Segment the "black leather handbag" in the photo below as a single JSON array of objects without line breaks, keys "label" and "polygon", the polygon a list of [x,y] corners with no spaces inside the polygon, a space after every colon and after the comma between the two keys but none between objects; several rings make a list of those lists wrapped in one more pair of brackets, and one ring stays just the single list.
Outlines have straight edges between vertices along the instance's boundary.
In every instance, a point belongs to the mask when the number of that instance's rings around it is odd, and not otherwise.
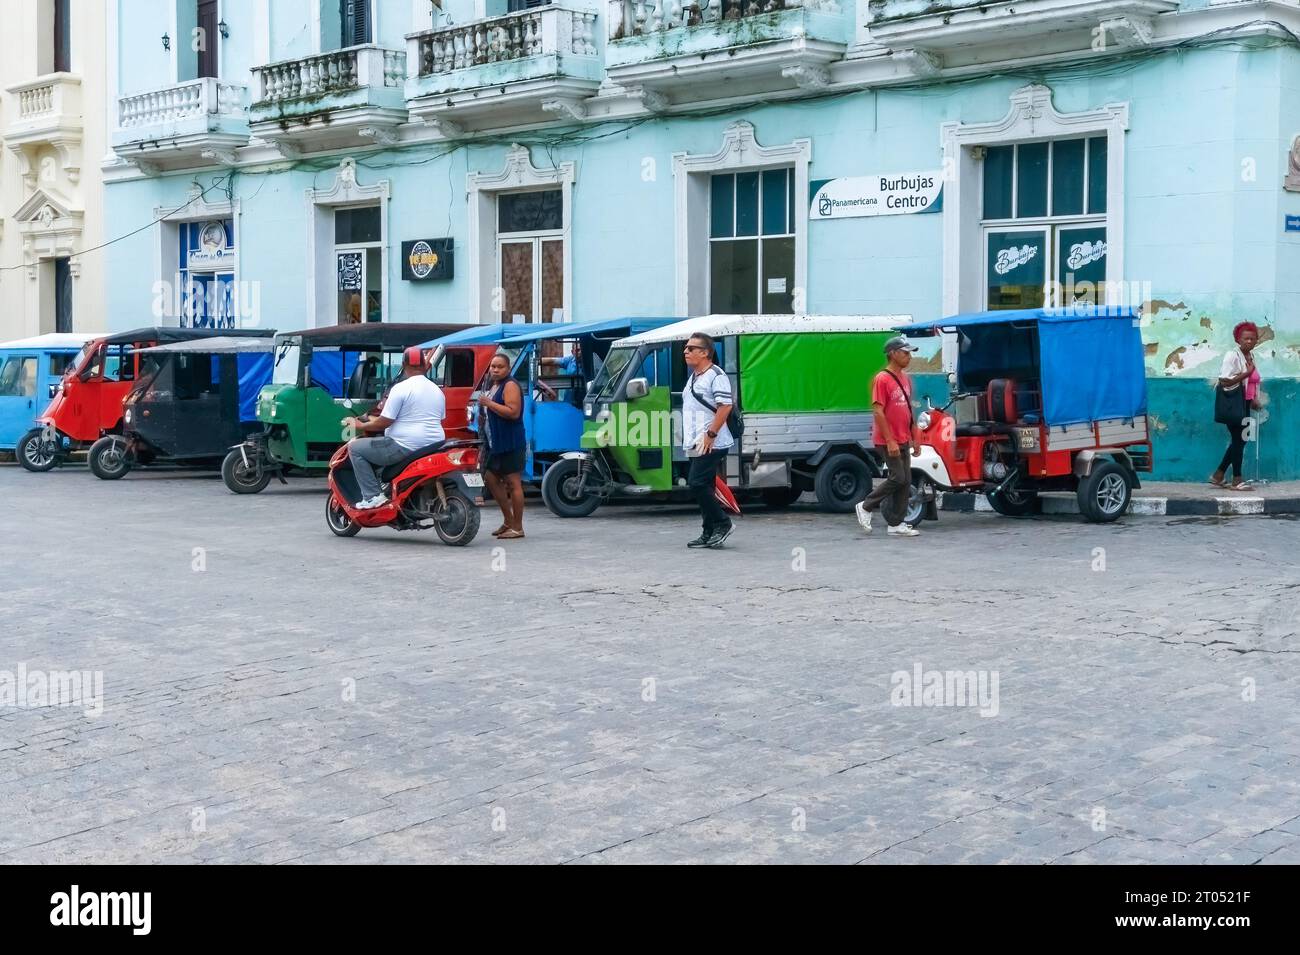
[{"label": "black leather handbag", "polygon": [[1215,391],[1214,422],[1229,425],[1241,425],[1248,414],[1244,385],[1240,385],[1230,390],[1225,390],[1222,384],[1217,384]]}]

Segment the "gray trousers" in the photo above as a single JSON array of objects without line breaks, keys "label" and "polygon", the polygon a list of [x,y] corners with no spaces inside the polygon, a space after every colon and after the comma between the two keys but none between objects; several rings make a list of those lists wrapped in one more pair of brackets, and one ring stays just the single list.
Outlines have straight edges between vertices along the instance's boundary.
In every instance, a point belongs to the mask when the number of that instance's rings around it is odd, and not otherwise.
[{"label": "gray trousers", "polygon": [[349,455],[363,500],[373,498],[381,493],[381,485],[376,472],[388,465],[398,462],[410,455],[411,451],[392,439],[385,436],[353,439],[349,446]]},{"label": "gray trousers", "polygon": [[878,448],[884,458],[887,468],[887,477],[876,485],[863,501],[866,511],[876,511],[884,500],[891,500],[892,507],[890,511],[882,511],[891,527],[901,523],[909,504],[911,484],[911,457],[909,443],[899,443],[899,455],[893,458],[886,454],[883,447]]}]

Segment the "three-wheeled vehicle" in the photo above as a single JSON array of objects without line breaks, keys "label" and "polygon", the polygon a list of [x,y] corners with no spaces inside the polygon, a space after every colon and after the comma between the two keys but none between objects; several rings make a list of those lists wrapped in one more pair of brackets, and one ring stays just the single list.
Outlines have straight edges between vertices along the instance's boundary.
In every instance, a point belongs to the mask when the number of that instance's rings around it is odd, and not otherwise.
[{"label": "three-wheeled vehicle", "polygon": [[[503,351],[511,360],[511,376],[520,384],[524,402],[523,413],[527,444],[523,480],[539,483],[550,466],[560,460],[562,454],[580,450],[584,428],[583,403],[588,383],[592,381],[614,342],[625,337],[665,326],[681,319],[671,318],[622,318],[603,321],[504,326],[492,352]],[[478,421],[477,395],[493,387],[485,371],[478,382],[470,408],[470,421]]]},{"label": "three-wheeled vehicle", "polygon": [[[935,490],[984,492],[992,508],[1003,515],[1023,516],[1040,509],[1039,492],[1073,491],[1082,515],[1091,522],[1110,522],[1126,512],[1140,473],[1152,470],[1153,448],[1147,420],[1147,397],[1143,346],[1136,312],[1127,308],[1079,305],[1062,308],[983,312],[899,328],[908,335],[951,333],[956,338],[953,398],[943,408],[924,411],[917,417],[918,447],[913,459],[913,491],[907,521],[936,515]],[[949,410],[961,398],[974,403],[974,413],[959,422]]]},{"label": "three-wheeled vehicle", "polygon": [[[0,344],[0,451],[15,451],[24,437],[33,430],[37,420],[57,393],[60,380],[87,342],[99,336],[94,334],[54,333]],[[27,441],[23,450],[37,454],[39,465],[40,442]]]},{"label": "three-wheeled vehicle", "polygon": [[744,415],[744,431],[726,459],[725,482],[742,500],[757,498],[772,507],[786,507],[811,489],[825,509],[845,513],[864,497],[883,468],[873,448],[869,381],[884,364],[883,345],[895,327],[909,320],[908,316],[769,315],[765,316],[710,316],[680,321],[615,342],[585,396],[582,450],[564,453],[547,471],[541,488],[546,505],[560,517],[588,516],[605,500],[617,495],[664,496],[672,492],[684,495],[688,465],[680,434],[681,397],[687,378],[682,351],[687,338],[699,332],[712,336],[718,349],[718,363],[731,378],[738,405]]},{"label": "three-wheeled vehicle", "polygon": [[270,380],[273,342],[269,337],[234,337],[226,336],[192,340],[138,349],[137,354],[143,359],[135,386],[123,400],[122,433],[105,435],[92,445],[87,459],[91,472],[105,481],[122,478],[132,467],[164,463],[214,467],[221,462],[225,450],[257,426],[253,412],[259,390]]},{"label": "three-wheeled vehicle", "polygon": [[[272,378],[257,397],[255,418],[262,426],[246,435],[226,453],[222,465],[223,481],[233,493],[259,493],[275,475],[283,482],[286,469],[325,473],[335,451],[346,441],[342,419],[371,411],[400,373],[401,351],[435,335],[467,327],[459,324],[375,323],[323,327],[279,334],[275,340]],[[476,376],[476,354],[454,349],[434,373],[443,375],[448,411],[443,427],[452,432],[465,429],[465,407]]]},{"label": "three-wheeled vehicle", "polygon": [[144,357],[134,350],[152,345],[234,335],[259,336],[274,334],[271,330],[234,331],[150,326],[104,336],[87,342],[63,376],[49,405],[19,442],[17,458],[30,471],[47,471],[64,461],[74,452],[87,449],[103,435],[122,433],[122,401],[136,384]]}]

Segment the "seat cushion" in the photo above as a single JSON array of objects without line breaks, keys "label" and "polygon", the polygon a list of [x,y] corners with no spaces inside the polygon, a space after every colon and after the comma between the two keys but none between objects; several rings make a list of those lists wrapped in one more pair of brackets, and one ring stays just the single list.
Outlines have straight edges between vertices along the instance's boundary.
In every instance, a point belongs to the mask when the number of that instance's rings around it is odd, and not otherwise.
[{"label": "seat cushion", "polygon": [[962,437],[987,436],[990,433],[989,426],[973,423],[965,423],[963,424],[958,424],[955,429],[955,436]]},{"label": "seat cushion", "polygon": [[440,441],[414,451],[398,462],[385,466],[380,473],[381,482],[390,482],[394,479],[406,468],[416,461],[440,450],[446,442]]}]

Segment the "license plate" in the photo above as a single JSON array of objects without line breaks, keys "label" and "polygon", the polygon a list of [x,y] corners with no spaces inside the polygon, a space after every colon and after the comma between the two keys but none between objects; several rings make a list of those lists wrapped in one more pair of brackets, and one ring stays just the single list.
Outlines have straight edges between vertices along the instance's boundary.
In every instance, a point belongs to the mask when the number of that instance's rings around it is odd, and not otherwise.
[{"label": "license plate", "polygon": [[482,475],[474,473],[467,473],[463,475],[467,486],[472,487],[479,488],[484,486],[484,481]]}]

